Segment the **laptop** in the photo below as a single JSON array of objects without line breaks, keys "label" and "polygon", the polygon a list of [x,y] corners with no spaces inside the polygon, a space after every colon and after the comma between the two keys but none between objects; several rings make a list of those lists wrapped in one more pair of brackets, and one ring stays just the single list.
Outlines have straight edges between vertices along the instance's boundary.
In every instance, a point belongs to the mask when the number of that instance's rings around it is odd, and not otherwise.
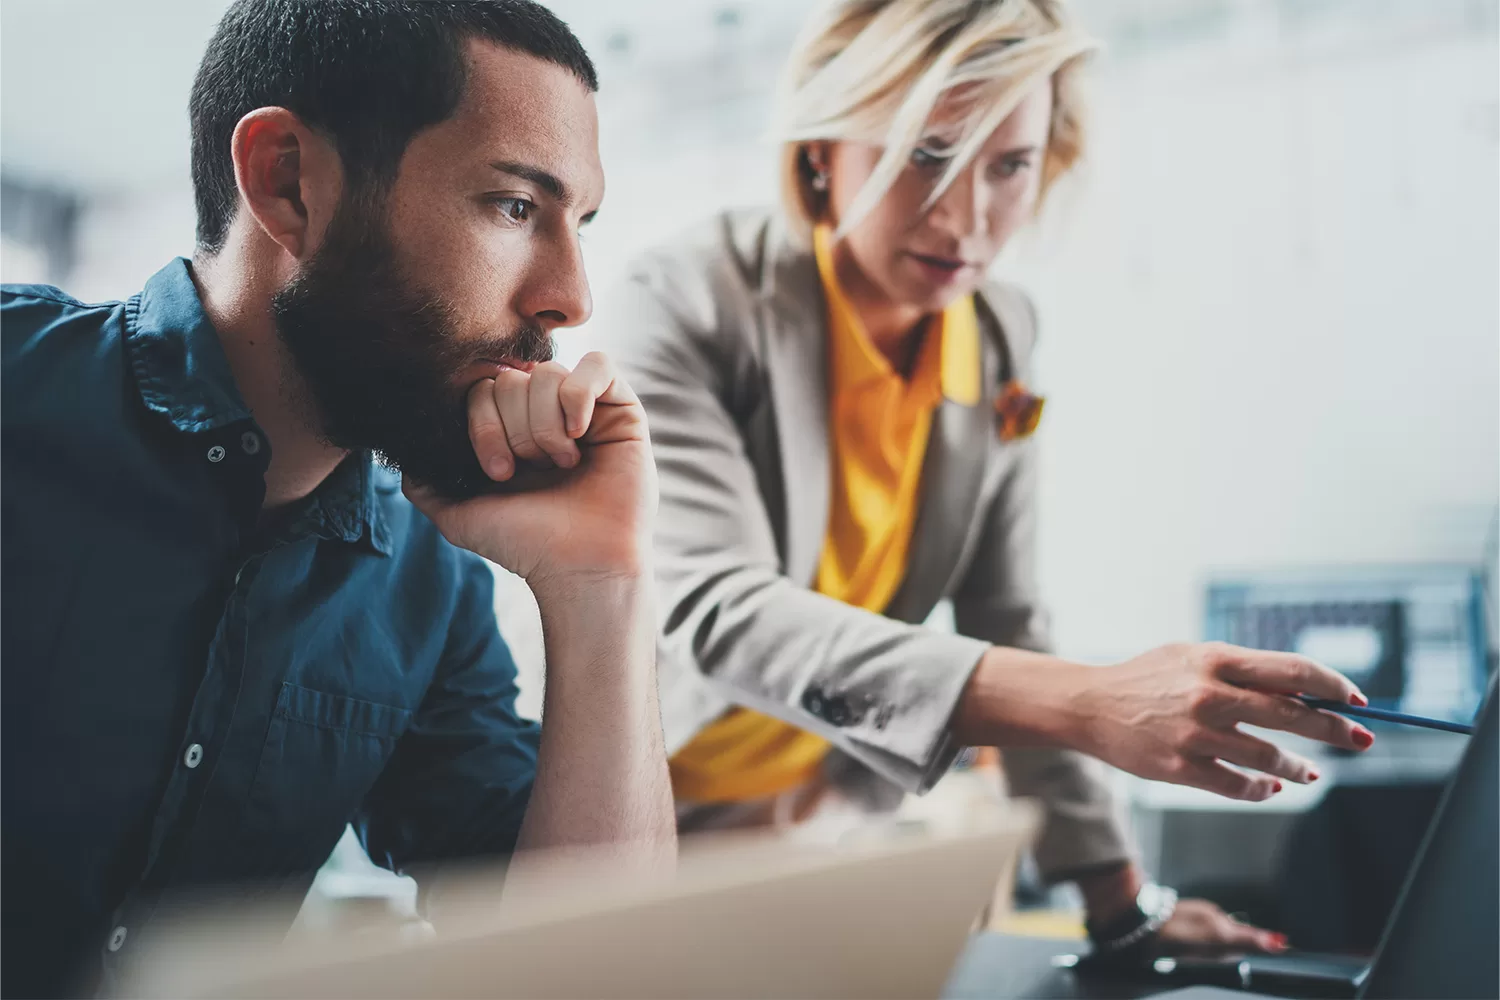
[{"label": "laptop", "polygon": [[[1500,997],[1500,765],[1500,726],[1496,679],[1493,675],[1473,733],[1414,862],[1371,964],[1342,970],[1337,959],[1292,954],[1244,960],[1233,972],[1251,990],[1261,983],[1283,995],[1337,995],[1341,984],[1345,995],[1374,1000],[1461,1000]],[[1158,994],[1163,1000],[1220,1000],[1272,995],[1210,986],[1196,986]]]},{"label": "laptop", "polygon": [[546,866],[544,876],[510,880],[505,904],[497,911],[498,879],[494,874],[461,880],[466,897],[455,920],[447,887],[436,934],[416,943],[388,934],[283,946],[255,929],[196,921],[174,940],[158,946],[123,992],[131,996],[432,998],[487,997],[788,997],[937,997],[1001,876],[1036,832],[1041,812],[1030,801],[1006,803],[941,831],[898,826],[866,830],[838,845],[791,847],[744,838],[686,849],[674,880],[614,884],[597,877],[609,869]]}]

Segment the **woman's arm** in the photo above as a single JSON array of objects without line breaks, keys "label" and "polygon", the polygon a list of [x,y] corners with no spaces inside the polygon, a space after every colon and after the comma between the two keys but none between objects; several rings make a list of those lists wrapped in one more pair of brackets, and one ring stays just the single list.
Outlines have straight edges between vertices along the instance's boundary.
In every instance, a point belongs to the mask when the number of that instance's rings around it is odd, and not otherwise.
[{"label": "woman's arm", "polygon": [[[908,790],[926,790],[962,745],[1073,748],[1142,776],[1189,784],[1242,799],[1272,795],[1277,776],[1305,781],[1311,765],[1235,728],[1241,722],[1287,730],[1354,750],[1366,745],[1359,726],[1332,714],[1315,711],[1276,692],[1300,692],[1342,700],[1360,697],[1348,680],[1297,656],[1214,645],[1165,647],[1114,668],[1092,668],[1032,652],[901,623],[823,596],[783,576],[774,534],[730,401],[739,380],[760,378],[751,349],[755,304],[743,287],[731,293],[660,266],[630,279],[609,307],[608,343],[645,405],[661,483],[655,547],[662,612],[662,675],[684,669],[701,675],[727,699],[814,732]],[[692,734],[676,732],[667,707],[668,750]],[[1020,614],[1019,609],[993,605],[981,614]],[[1224,766],[1221,759],[1264,773],[1247,775]]]},{"label": "woman's arm", "polygon": [[[745,330],[720,328],[752,319],[719,316],[730,296],[647,285],[677,277],[658,273],[629,281],[599,314],[609,319],[601,345],[610,347],[645,404],[661,485],[654,549],[662,604],[662,674],[666,685],[676,676],[699,674],[723,697],[814,732],[908,790],[922,791],[945,771],[958,747],[948,736],[948,723],[960,692],[988,645],[970,638],[939,634],[835,601],[784,577],[772,525],[732,407],[737,380],[759,378]],[[674,725],[672,692],[663,694],[669,749],[691,735]]]}]

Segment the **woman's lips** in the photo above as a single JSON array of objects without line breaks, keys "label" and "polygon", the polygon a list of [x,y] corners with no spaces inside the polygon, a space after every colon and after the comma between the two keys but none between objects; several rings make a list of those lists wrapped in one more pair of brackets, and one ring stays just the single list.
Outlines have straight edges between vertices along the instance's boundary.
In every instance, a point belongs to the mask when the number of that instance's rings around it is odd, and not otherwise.
[{"label": "woman's lips", "polygon": [[928,279],[937,284],[946,284],[954,282],[976,267],[963,259],[917,253],[908,251],[906,255],[912,260]]}]

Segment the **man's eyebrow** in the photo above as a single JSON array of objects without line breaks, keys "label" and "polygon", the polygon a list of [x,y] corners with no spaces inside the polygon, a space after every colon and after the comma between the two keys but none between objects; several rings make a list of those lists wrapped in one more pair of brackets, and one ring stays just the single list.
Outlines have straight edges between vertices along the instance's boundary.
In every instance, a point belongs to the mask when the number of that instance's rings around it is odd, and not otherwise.
[{"label": "man's eyebrow", "polygon": [[571,201],[571,195],[567,188],[557,177],[542,169],[518,162],[508,161],[500,161],[489,164],[494,169],[533,183],[550,195],[553,199],[566,207]]}]

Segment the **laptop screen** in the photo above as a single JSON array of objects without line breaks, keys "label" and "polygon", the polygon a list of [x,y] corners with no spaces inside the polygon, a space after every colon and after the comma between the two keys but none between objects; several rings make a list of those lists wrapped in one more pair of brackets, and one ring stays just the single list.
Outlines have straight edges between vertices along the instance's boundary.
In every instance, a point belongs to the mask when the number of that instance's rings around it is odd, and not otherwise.
[{"label": "laptop screen", "polygon": [[1496,860],[1500,847],[1500,778],[1496,683],[1493,675],[1476,727],[1408,878],[1367,978],[1361,986],[1360,996],[1377,1000],[1401,998],[1494,998],[1500,995],[1500,869]]}]

